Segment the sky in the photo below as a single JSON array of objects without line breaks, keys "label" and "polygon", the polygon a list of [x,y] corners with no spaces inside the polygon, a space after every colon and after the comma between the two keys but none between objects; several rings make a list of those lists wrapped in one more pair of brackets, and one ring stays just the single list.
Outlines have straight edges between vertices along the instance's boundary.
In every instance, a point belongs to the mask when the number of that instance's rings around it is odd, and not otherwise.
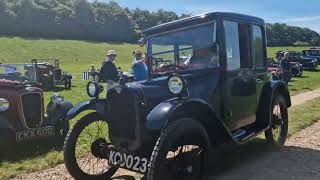
[{"label": "sky", "polygon": [[[234,12],[257,16],[263,18],[266,22],[273,23],[277,22],[284,23],[295,26],[306,27],[316,31],[320,33],[320,0],[218,0],[159,0],[155,1],[149,0],[114,0],[117,2],[123,7],[129,7],[130,9],[139,8],[154,11],[160,8],[173,11],[179,14],[186,13],[194,15],[200,14],[208,12],[213,12],[217,11],[222,12]],[[105,2],[109,0],[100,0],[99,1]]]}]

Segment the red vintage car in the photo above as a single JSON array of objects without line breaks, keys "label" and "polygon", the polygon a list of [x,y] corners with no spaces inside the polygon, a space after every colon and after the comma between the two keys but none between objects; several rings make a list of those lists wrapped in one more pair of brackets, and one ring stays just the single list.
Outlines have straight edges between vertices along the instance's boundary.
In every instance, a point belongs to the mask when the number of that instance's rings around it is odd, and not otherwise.
[{"label": "red vintage car", "polygon": [[45,108],[43,97],[43,91],[39,88],[34,86],[30,78],[33,76],[27,73],[29,72],[22,72],[23,70],[27,70],[31,67],[26,68],[22,65],[0,65],[0,142],[1,146],[8,143],[17,143],[45,137],[55,137],[60,138],[63,140],[69,129],[69,125],[65,118],[68,111],[73,107],[71,103],[67,101],[60,95],[56,93],[52,95],[50,103]]}]

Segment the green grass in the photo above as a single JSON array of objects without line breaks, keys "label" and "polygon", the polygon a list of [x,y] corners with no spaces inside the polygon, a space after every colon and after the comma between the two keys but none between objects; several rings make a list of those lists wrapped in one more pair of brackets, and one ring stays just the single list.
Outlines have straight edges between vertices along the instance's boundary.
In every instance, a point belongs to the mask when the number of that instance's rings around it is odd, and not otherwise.
[{"label": "green grass", "polygon": [[289,108],[289,135],[291,135],[298,132],[302,129],[310,125],[315,122],[317,122],[320,118],[320,113],[319,108],[320,110],[320,103],[319,105],[320,98],[317,98],[304,104]]},{"label": "green grass", "polygon": [[[133,50],[139,47],[134,44],[120,44],[100,43],[79,41],[61,40],[42,40],[14,38],[6,38],[2,37],[0,40],[0,63],[29,63],[32,58],[56,58],[60,59],[60,63],[63,70],[71,72],[75,78],[74,78],[72,90],[59,92],[67,99],[72,101],[73,105],[82,101],[88,99],[85,90],[86,81],[81,81],[81,73],[88,70],[91,64],[95,64],[98,68],[105,57],[106,51],[110,49],[115,49],[118,54],[116,64],[124,70],[128,71],[130,68]],[[57,150],[47,149],[40,152],[36,152],[32,155],[22,155],[12,159],[0,162],[0,178],[9,178],[18,174],[24,171],[35,171],[40,169],[52,167],[63,162],[63,157],[61,151]],[[320,112],[317,111],[320,107],[315,100],[302,106],[295,107],[290,110],[290,132],[291,134],[310,124],[315,120],[320,118]],[[296,78],[289,84],[290,88],[291,94],[295,94],[320,87],[320,73],[314,72],[306,72],[302,78]],[[279,50],[302,50],[306,47],[274,47],[268,49],[268,53],[269,57],[274,56],[275,52]],[[47,104],[51,95],[54,92],[45,92],[45,103]],[[83,115],[83,112],[77,119]]]}]

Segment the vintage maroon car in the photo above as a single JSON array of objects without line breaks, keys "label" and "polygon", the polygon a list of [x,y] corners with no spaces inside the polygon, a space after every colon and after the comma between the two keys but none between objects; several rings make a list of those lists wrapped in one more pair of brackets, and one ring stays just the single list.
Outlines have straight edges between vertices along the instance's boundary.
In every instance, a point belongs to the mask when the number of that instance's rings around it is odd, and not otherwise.
[{"label": "vintage maroon car", "polygon": [[[46,107],[44,106],[43,93],[41,89],[30,84],[29,81],[21,81],[21,79],[28,79],[24,77],[25,73],[19,73],[12,71],[4,70],[3,66],[0,65],[0,141],[1,147],[4,143],[21,142],[44,137],[50,137],[54,136],[63,139],[68,131],[69,125],[67,121],[64,120],[67,113],[73,106],[69,101],[64,100],[62,96],[56,93],[52,95],[50,103]],[[15,67],[15,65],[11,65],[10,67]],[[8,66],[4,67],[8,69]]]}]

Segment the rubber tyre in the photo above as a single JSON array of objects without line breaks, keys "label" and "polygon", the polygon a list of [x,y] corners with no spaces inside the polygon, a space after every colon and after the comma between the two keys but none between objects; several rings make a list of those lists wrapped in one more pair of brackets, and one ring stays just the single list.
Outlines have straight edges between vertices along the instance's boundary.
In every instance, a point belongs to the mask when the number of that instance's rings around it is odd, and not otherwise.
[{"label": "rubber tyre", "polygon": [[[160,167],[164,166],[162,161],[165,155],[163,153],[169,149],[173,143],[173,139],[177,139],[181,137],[188,140],[193,139],[203,146],[204,156],[201,160],[201,166],[202,171],[201,176],[204,176],[205,173],[203,171],[207,167],[204,161],[208,154],[209,150],[209,144],[211,144],[206,141],[209,139],[206,131],[202,124],[192,119],[180,119],[168,125],[161,134],[157,141],[151,156],[150,163],[147,174],[147,180],[164,180],[162,179],[171,180],[164,177],[163,173],[157,171]],[[189,135],[193,138],[185,138]],[[198,179],[203,179],[203,177],[199,177]],[[196,144],[191,144],[192,146]]]},{"label": "rubber tyre", "polygon": [[[276,92],[275,93],[273,99],[273,100],[270,113],[271,113],[271,125],[269,129],[265,132],[266,141],[270,144],[277,145],[284,145],[285,142],[288,134],[288,112],[287,105],[286,101],[282,95]],[[283,123],[281,127],[280,140],[278,141],[275,140],[272,133],[273,115],[273,110],[274,106],[278,103],[279,103],[281,111],[281,114],[284,115]]]},{"label": "rubber tyre", "polygon": [[101,120],[97,114],[97,113],[93,112],[93,113],[88,114],[77,121],[73,128],[69,131],[64,143],[63,154],[64,152],[64,162],[67,170],[72,177],[78,180],[78,179],[93,180],[101,179],[106,180],[104,179],[109,179],[115,174],[118,169],[119,168],[112,168],[102,174],[98,175],[91,175],[87,174],[80,169],[77,163],[75,156],[75,147],[77,140],[77,139],[84,128],[89,125],[93,122]]},{"label": "rubber tyre", "polygon": [[64,85],[65,89],[71,89],[71,80],[69,79],[65,79],[64,81]]}]

